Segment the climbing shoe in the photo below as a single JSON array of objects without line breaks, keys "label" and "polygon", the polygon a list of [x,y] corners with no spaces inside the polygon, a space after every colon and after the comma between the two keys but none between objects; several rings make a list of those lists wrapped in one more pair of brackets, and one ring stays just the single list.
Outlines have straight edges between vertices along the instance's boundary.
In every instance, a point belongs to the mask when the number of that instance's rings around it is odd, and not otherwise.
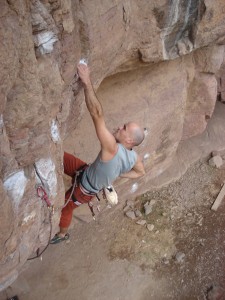
[{"label": "climbing shoe", "polygon": [[67,234],[63,237],[58,236],[58,234],[57,234],[51,239],[50,244],[57,244],[63,241],[65,241],[69,239],[69,233],[65,233]]}]

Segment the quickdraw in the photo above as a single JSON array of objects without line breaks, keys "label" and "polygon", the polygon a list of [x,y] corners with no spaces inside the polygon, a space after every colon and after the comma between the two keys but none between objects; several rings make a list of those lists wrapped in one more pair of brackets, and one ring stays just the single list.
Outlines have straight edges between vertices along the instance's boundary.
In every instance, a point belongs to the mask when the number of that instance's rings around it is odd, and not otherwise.
[{"label": "quickdraw", "polygon": [[40,248],[38,248],[36,252],[36,256],[30,258],[27,260],[31,260],[35,259],[39,257],[41,257],[41,261],[42,259],[41,255],[45,252],[45,251],[48,247],[50,243],[51,239],[52,231],[52,217],[54,213],[54,208],[50,201],[46,192],[42,186],[38,186],[37,189],[37,194],[42,200],[46,202],[47,206],[49,209],[49,217],[50,229],[48,242],[44,249],[40,252]]},{"label": "quickdraw", "polygon": [[46,202],[47,206],[47,207],[52,209],[54,208],[50,201],[46,192],[42,186],[38,186],[37,189],[37,193],[38,197],[39,197],[44,201]]},{"label": "quickdraw", "polygon": [[77,185],[77,177],[79,176],[80,172],[81,171],[77,171],[75,175],[74,181],[70,196],[69,197],[65,204],[61,206],[56,208],[52,205],[46,192],[43,186],[39,185],[37,188],[37,194],[42,200],[46,202],[47,206],[52,212],[54,215],[54,212],[58,210],[62,210],[71,200],[72,196],[74,192],[74,190]]}]

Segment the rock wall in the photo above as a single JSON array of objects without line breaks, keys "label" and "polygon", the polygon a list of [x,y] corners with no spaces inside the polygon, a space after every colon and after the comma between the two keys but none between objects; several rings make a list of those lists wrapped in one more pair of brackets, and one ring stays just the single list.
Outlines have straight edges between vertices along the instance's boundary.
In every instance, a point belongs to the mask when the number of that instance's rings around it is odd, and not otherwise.
[{"label": "rock wall", "polygon": [[[63,148],[88,161],[93,160],[99,149],[94,130],[84,104],[84,96],[76,74],[76,65],[81,57],[88,59],[94,84],[105,111],[107,123],[110,129],[129,120],[135,120],[147,129],[145,142],[137,150],[143,156],[148,174],[138,181],[119,180],[116,184],[121,197],[128,194],[134,196],[147,190],[148,181],[163,172],[169,166],[181,140],[187,139],[204,131],[213,112],[218,92],[223,100],[224,67],[220,68],[224,59],[225,29],[225,4],[223,0],[154,1],[132,0],[111,1],[31,0],[3,0],[0,4],[0,34],[2,42],[0,46],[1,83],[0,98],[0,196],[0,220],[1,224],[0,243],[0,289],[7,287],[16,277],[29,256],[40,247],[47,243],[49,236],[49,213],[45,205],[37,195],[37,185],[42,183],[55,207],[60,207],[64,200],[63,167],[62,162]],[[60,214],[58,209],[52,218],[52,234],[56,232]]]}]

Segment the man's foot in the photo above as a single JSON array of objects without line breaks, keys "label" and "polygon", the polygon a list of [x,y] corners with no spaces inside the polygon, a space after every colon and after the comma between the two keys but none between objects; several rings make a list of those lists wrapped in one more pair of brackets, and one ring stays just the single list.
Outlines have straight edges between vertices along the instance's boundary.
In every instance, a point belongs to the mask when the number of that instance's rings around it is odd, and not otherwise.
[{"label": "man's foot", "polygon": [[57,234],[51,239],[50,244],[57,244],[61,242],[69,239],[69,233],[66,233],[65,236],[60,236],[60,234]]}]

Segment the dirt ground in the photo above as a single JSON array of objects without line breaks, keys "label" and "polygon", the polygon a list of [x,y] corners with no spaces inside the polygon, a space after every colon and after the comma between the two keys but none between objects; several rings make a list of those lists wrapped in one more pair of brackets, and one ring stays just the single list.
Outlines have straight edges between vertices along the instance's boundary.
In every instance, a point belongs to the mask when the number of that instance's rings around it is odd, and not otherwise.
[{"label": "dirt ground", "polygon": [[[149,192],[136,199],[133,206],[142,212],[141,219],[145,219],[148,224],[154,224],[154,229],[150,231],[144,226],[136,224],[136,220],[129,219],[124,215],[123,208],[124,204],[120,203],[119,207],[109,209],[103,202],[102,210],[97,217],[96,221],[91,221],[87,206],[85,207],[84,216],[74,213],[73,227],[69,241],[56,245],[50,245],[42,257],[27,263],[18,279],[8,288],[0,294],[0,299],[5,300],[15,295],[21,300],[37,300],[41,299],[56,300],[62,299],[71,300],[164,300],[225,299],[225,200],[217,211],[213,212],[210,208],[220,190],[225,177],[225,169],[220,170],[209,166],[205,158],[190,167],[183,177],[179,180],[160,189]],[[146,217],[143,213],[143,204],[150,200],[156,200],[152,207],[152,212]]]}]

